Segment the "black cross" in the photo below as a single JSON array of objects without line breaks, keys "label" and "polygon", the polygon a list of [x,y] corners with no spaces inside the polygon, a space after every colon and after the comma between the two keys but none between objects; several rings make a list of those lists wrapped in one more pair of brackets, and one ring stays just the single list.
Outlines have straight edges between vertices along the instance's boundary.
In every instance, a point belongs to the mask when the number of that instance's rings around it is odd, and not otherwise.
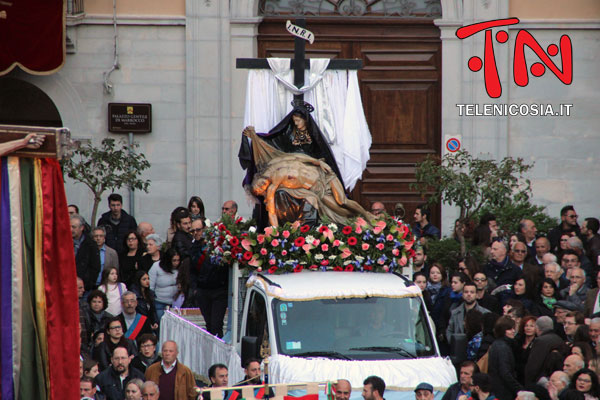
[{"label": "black cross", "polygon": [[[290,67],[294,69],[294,85],[298,88],[304,87],[304,69],[310,68],[310,63],[306,63],[305,50],[305,46],[306,40],[299,37],[294,37],[294,57],[291,61]],[[266,59],[254,58],[236,58],[236,68],[241,69],[270,69]],[[363,65],[362,59],[332,59],[329,63],[327,69],[341,69],[345,70],[354,69],[361,69]],[[295,25],[306,29],[306,21],[303,17],[295,20]],[[294,95],[294,101],[303,100],[303,94]]]}]

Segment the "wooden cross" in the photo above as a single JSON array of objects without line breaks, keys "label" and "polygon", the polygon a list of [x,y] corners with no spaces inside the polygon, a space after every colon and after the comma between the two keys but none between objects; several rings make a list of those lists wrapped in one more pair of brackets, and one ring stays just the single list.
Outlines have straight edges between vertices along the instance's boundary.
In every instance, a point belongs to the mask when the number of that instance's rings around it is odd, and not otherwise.
[{"label": "wooden cross", "polygon": [[[305,48],[306,40],[300,37],[295,36],[294,41],[294,57],[291,61],[290,66],[294,71],[294,85],[298,88],[304,87],[304,69],[310,68],[310,63],[306,63],[306,59]],[[362,59],[332,59],[329,63],[327,69],[347,70],[352,69],[361,69],[363,65]],[[269,69],[269,65],[267,59],[251,58],[236,58],[236,68],[241,69]],[[295,20],[295,25],[306,29],[306,21],[303,17]],[[304,98],[303,94],[294,95],[294,101],[302,101]]]}]

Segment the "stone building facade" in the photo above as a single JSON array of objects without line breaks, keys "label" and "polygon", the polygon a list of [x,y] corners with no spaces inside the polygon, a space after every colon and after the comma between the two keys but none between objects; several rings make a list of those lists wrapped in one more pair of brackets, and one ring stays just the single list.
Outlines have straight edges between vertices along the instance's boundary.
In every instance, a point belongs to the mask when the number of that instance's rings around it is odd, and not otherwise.
[{"label": "stone building facade", "polygon": [[[119,68],[109,75],[112,93],[105,92],[103,74],[113,66],[115,40],[112,2],[105,0],[85,0],[85,13],[69,16],[67,29],[69,44],[65,67],[51,76],[35,76],[16,70],[7,76],[33,84],[52,100],[64,126],[68,126],[76,139],[90,140],[95,143],[112,134],[107,131],[107,103],[112,102],[134,102],[151,103],[153,108],[153,132],[135,137],[152,166],[146,176],[152,183],[149,194],[136,192],[134,208],[137,221],[151,221],[160,234],[166,232],[170,210],[179,205],[186,205],[191,194],[204,198],[208,217],[217,218],[223,200],[238,200],[241,215],[249,216],[250,210],[240,185],[243,175],[236,156],[242,129],[247,71],[235,69],[235,58],[256,57],[258,29],[263,18],[259,13],[259,0],[178,0],[173,2],[116,0],[117,48]],[[573,203],[581,217],[597,216],[596,200],[600,194],[600,169],[595,167],[600,149],[600,83],[597,64],[600,53],[600,4],[595,0],[573,0],[568,7],[560,0],[463,0],[441,0],[441,17],[434,21],[440,32],[442,47],[441,66],[441,152],[448,136],[460,136],[463,147],[472,153],[497,158],[507,156],[522,157],[536,165],[531,174],[535,202],[546,206],[554,216],[564,204]],[[528,87],[517,87],[512,78],[514,39],[519,28],[528,30],[545,48],[566,33],[573,42],[573,83],[567,87],[548,71],[542,78],[532,78]],[[520,24],[509,27],[509,43],[494,43],[499,74],[503,89],[502,97],[491,100],[485,92],[482,71],[474,73],[467,68],[467,60],[473,55],[483,56],[483,32],[462,41],[455,36],[456,28],[476,22],[514,16],[520,18]],[[534,117],[518,116],[474,117],[460,116],[457,104],[491,104],[572,104],[571,117]],[[68,201],[79,205],[86,219],[91,213],[92,197],[85,186],[67,181]],[[440,211],[444,233],[452,226],[456,211],[444,205]],[[123,190],[125,209],[129,209],[127,191]],[[99,211],[108,209],[103,201]]]}]

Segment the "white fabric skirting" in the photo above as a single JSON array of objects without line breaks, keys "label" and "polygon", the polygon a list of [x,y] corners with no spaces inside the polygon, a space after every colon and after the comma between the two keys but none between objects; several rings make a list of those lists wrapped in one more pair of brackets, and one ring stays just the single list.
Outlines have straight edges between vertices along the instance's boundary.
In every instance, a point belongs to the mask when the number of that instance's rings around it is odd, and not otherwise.
[{"label": "white fabric skirting", "polygon": [[362,360],[358,361],[335,360],[324,358],[315,358],[311,359],[275,355],[270,357],[270,381],[274,383],[324,381],[334,381],[340,378],[349,380],[353,388],[359,388],[363,386],[363,382],[366,377],[373,375],[381,377],[386,384],[386,395],[388,390],[407,390],[411,391],[421,382],[427,382],[431,384],[438,390],[444,390],[453,383],[457,381],[455,370],[450,360],[437,357],[401,360]]},{"label": "white fabric skirting", "polygon": [[217,338],[198,326],[169,311],[165,311],[160,323],[160,345],[168,340],[174,340],[178,345],[179,353],[178,360],[187,366],[195,373],[206,378],[208,377],[208,370],[211,365],[218,363],[222,363],[228,366],[229,372],[229,381],[232,385],[242,380],[244,376],[244,372],[241,366],[241,359],[234,347]]}]

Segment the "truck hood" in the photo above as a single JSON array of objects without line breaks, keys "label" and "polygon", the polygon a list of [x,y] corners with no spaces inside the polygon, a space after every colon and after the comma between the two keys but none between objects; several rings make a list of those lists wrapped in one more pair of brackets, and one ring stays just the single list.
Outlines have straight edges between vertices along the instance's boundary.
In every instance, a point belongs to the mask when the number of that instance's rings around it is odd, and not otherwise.
[{"label": "truck hood", "polygon": [[456,372],[450,360],[438,357],[403,360],[358,360],[354,361],[336,360],[325,358],[307,358],[291,357],[283,355],[274,355],[269,358],[269,367],[270,383],[286,383],[334,381],[341,378],[349,380],[353,388],[362,387],[364,379],[369,376],[374,375],[381,377],[386,384],[386,389],[402,391],[407,390],[411,391],[421,382],[427,382],[431,384],[438,390],[444,390],[457,380]]}]

